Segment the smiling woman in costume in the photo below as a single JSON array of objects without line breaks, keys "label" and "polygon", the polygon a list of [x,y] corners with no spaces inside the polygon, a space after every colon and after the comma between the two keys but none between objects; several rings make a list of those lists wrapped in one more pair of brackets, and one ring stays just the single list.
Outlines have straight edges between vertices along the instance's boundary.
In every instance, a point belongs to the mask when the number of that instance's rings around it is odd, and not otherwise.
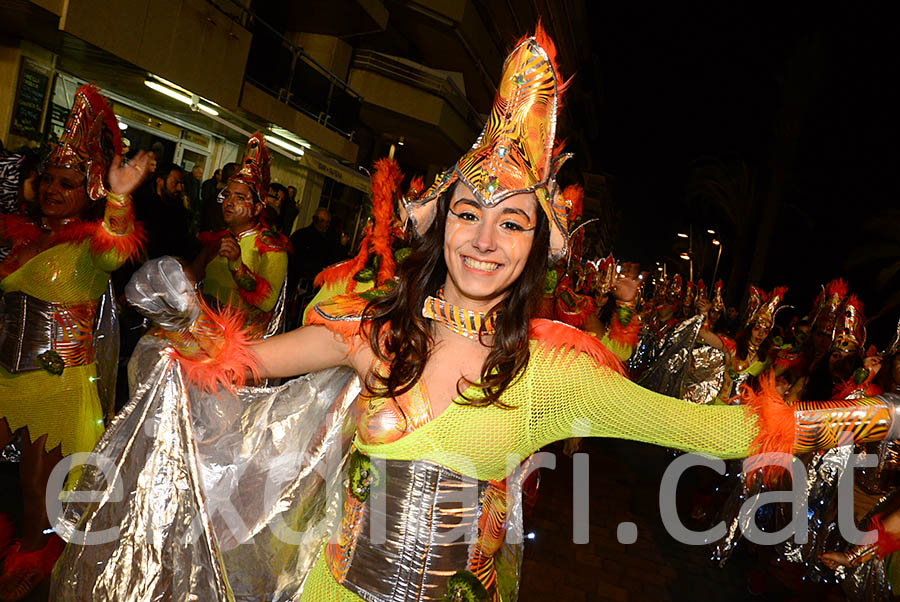
[{"label": "smiling woman in costume", "polygon": [[[547,262],[565,251],[568,206],[554,178],[564,158],[555,142],[560,86],[553,44],[541,29],[518,43],[506,61],[492,112],[479,141],[421,197],[405,203],[405,219],[420,238],[399,268],[395,287],[381,295],[342,295],[318,304],[306,327],[250,345],[254,370],[260,377],[285,377],[314,372],[274,391],[275,396],[295,390],[299,381],[320,384],[320,375],[341,365],[354,373],[363,386],[349,413],[354,446],[347,460],[342,513],[324,503],[294,505],[303,517],[312,509],[340,516],[335,537],[306,556],[288,562],[270,545],[259,546],[255,573],[275,576],[269,589],[248,587],[250,556],[232,540],[249,541],[263,531],[258,520],[243,538],[233,526],[219,527],[209,500],[219,496],[221,465],[200,496],[189,499],[209,526],[205,538],[191,538],[191,563],[208,553],[208,570],[166,569],[182,552],[179,527],[187,521],[169,518],[167,502],[139,488],[128,499],[142,502],[79,509],[71,515],[72,524],[114,524],[122,515],[137,526],[153,524],[153,538],[130,530],[107,550],[73,549],[55,589],[67,601],[98,592],[128,592],[130,600],[148,600],[177,589],[203,599],[230,599],[235,587],[283,600],[334,601],[514,600],[519,566],[507,556],[506,526],[513,523],[517,464],[548,443],[570,437],[578,424],[592,436],[625,438],[732,459],[763,451],[793,452],[827,444],[849,429],[863,440],[895,436],[900,428],[891,399],[859,399],[854,421],[839,421],[828,407],[785,407],[773,394],[747,395],[748,408],[699,406],[647,391],[627,380],[617,359],[596,338],[561,323],[534,318],[541,300]],[[181,285],[160,293],[152,285],[157,269],[150,265],[130,283],[130,298],[149,314],[165,315],[169,323],[197,336],[198,345],[212,357],[183,362],[187,375],[202,386],[244,375],[247,347],[214,315],[178,298],[191,292]],[[171,578],[143,578],[125,565],[88,578],[104,562],[120,563],[125,549],[160,561]],[[297,518],[287,501],[313,471],[306,463],[269,511],[254,511],[254,516]],[[118,433],[118,439],[158,445],[158,430],[146,433]],[[229,503],[255,505],[244,489],[224,492]],[[178,461],[172,443],[189,432],[179,427],[166,442],[166,461]],[[286,438],[280,426],[267,432],[272,445]],[[248,425],[255,406],[247,405],[239,423]],[[202,409],[184,410],[177,399],[167,407],[197,415]],[[209,403],[224,415],[228,400]],[[293,412],[305,412],[303,400],[294,398]],[[156,381],[177,390],[178,378]],[[181,319],[167,308],[188,307]],[[311,433],[332,429],[322,420]],[[245,389],[240,398],[258,397],[260,393]],[[201,441],[198,462],[204,462],[206,444]],[[321,437],[307,443],[318,454]],[[162,308],[159,294],[172,295]],[[178,494],[190,498],[187,485]]]},{"label": "smiling woman in costume", "polygon": [[38,580],[49,573],[61,549],[59,537],[46,535],[47,521],[44,498],[48,475],[58,461],[72,453],[90,451],[103,431],[103,414],[97,388],[98,366],[94,356],[93,333],[100,298],[107,290],[110,273],[140,250],[140,231],[135,227],[130,196],[146,174],[149,156],[142,154],[123,166],[118,124],[111,108],[92,85],[79,88],[61,140],[45,162],[39,179],[38,204],[32,216],[0,215],[0,239],[13,249],[0,266],[0,284],[4,297],[0,338],[0,449],[6,446],[16,433],[21,433],[24,516],[23,538],[6,550],[0,587],[0,600],[23,598]]}]

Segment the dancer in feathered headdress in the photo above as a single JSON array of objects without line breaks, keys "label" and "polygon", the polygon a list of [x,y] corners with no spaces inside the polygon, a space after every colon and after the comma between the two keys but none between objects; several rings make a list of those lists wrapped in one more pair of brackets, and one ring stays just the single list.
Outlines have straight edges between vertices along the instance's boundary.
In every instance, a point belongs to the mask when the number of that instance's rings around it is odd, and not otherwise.
[{"label": "dancer in feathered headdress", "polygon": [[[51,570],[63,544],[52,532],[44,510],[45,488],[50,471],[61,458],[77,452],[89,452],[103,432],[104,407],[112,411],[111,395],[101,404],[100,393],[113,392],[117,348],[109,355],[105,344],[116,334],[111,330],[98,339],[100,324],[113,325],[107,313],[112,298],[107,294],[110,273],[139,252],[143,234],[134,222],[130,196],[147,174],[149,157],[142,153],[126,165],[122,164],[120,131],[113,110],[92,84],[79,87],[62,135],[42,167],[36,207],[28,207],[29,215],[0,215],[0,240],[12,249],[0,266],[0,278],[4,301],[0,330],[0,450],[10,442],[10,434],[20,433],[23,448],[23,493],[26,498],[22,539],[0,554],[3,558],[0,580],[0,599],[10,600],[23,598]],[[47,497],[56,498],[59,492],[50,492]]]},{"label": "dancer in feathered headdress", "polygon": [[[319,303],[339,295],[350,293],[367,293],[363,297],[370,298],[384,293],[394,285],[393,279],[396,267],[409,254],[409,247],[401,225],[395,215],[394,209],[401,200],[399,193],[403,175],[394,159],[382,158],[375,162],[371,178],[372,200],[372,214],[364,229],[356,256],[328,267],[315,276],[314,284],[320,290],[304,311],[304,324],[311,310]],[[413,200],[422,194],[423,186],[422,179],[417,176],[411,179],[404,199]]]},{"label": "dancer in feathered headdress", "polygon": [[[148,525],[154,530],[132,529],[107,546],[70,546],[52,595],[55,602],[90,599],[84,589],[114,591],[126,581],[130,592],[169,599],[182,591],[204,600],[271,596],[317,602],[331,600],[509,600],[516,598],[522,545],[505,537],[508,526],[519,526],[522,470],[512,465],[546,445],[572,436],[573,421],[589,435],[622,437],[732,458],[759,451],[791,452],[840,439],[853,429],[877,440],[886,432],[868,425],[893,424],[893,406],[886,400],[873,400],[847,422],[832,409],[805,408],[796,413],[768,393],[746,396],[757,417],[738,407],[700,408],[629,383],[618,360],[595,338],[566,324],[534,318],[550,255],[565,248],[566,200],[554,201],[552,160],[559,81],[549,40],[540,32],[517,45],[505,64],[494,110],[484,135],[450,173],[458,185],[409,206],[422,237],[398,271],[396,287],[368,302],[353,294],[318,304],[308,327],[255,343],[249,350],[262,377],[308,374],[273,390],[234,390],[221,405],[191,393],[187,407],[181,358],[161,366],[140,406],[101,445],[129,475],[123,501],[94,503],[81,514],[79,524],[96,530],[109,522]],[[173,311],[188,293],[168,291],[145,298],[141,307],[155,319],[194,318],[190,313]],[[126,563],[137,557],[149,559],[155,571],[135,571]],[[224,382],[231,366],[219,366],[215,347],[208,358]],[[239,524],[219,517],[216,509],[235,506]],[[211,418],[221,430],[192,429],[193,421]],[[219,456],[242,464],[223,477]],[[145,478],[149,474],[185,475],[183,480]],[[234,421],[219,410],[235,404]]]},{"label": "dancer in feathered headdress", "polygon": [[[701,329],[699,336],[702,340],[726,353],[726,376],[725,383],[719,397],[724,401],[734,398],[742,384],[759,375],[775,360],[770,351],[772,342],[771,333],[776,316],[788,287],[777,287],[768,295],[756,287],[750,286],[750,297],[743,324],[735,339],[719,334],[712,333],[708,326]],[[707,312],[710,304],[706,303]]]},{"label": "dancer in feathered headdress", "polygon": [[228,305],[241,312],[256,338],[273,334],[279,330],[283,308],[283,290],[287,272],[289,242],[287,238],[264,222],[262,218],[270,184],[270,161],[264,137],[257,131],[249,139],[240,168],[229,180],[219,196],[226,229],[216,232],[207,232],[199,235],[204,248],[192,266],[198,280],[203,280],[203,293],[216,305]]}]

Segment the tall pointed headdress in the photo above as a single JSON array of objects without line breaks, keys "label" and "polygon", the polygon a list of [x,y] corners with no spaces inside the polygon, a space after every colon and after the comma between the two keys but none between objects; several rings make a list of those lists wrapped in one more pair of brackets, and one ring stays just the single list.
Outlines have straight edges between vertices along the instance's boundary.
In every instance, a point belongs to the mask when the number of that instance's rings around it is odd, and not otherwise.
[{"label": "tall pointed headdress", "polygon": [[814,330],[819,327],[828,331],[832,331],[840,308],[844,300],[848,293],[848,288],[846,282],[841,279],[836,279],[829,282],[820,293],[814,303],[814,309],[810,321],[810,329]]},{"label": "tall pointed headdress", "polygon": [[675,274],[666,291],[667,298],[671,299],[673,302],[677,303],[682,298],[682,278],[680,274]]},{"label": "tall pointed headdress", "polygon": [[723,280],[718,280],[714,286],[711,309],[718,312],[722,313],[726,310],[723,296]]},{"label": "tall pointed headdress", "polygon": [[270,160],[263,136],[258,130],[249,138],[243,160],[239,171],[230,178],[228,182],[238,182],[246,184],[257,196],[257,202],[266,203],[270,181]]},{"label": "tall pointed headdress", "polygon": [[788,288],[786,287],[776,287],[769,295],[755,313],[751,315],[748,321],[748,325],[754,323],[770,331],[774,324],[775,316],[784,306],[780,307]]},{"label": "tall pointed headdress", "polygon": [[685,284],[684,293],[682,300],[682,304],[684,308],[685,312],[690,312],[693,308],[695,293],[695,286],[692,281],[688,280]]},{"label": "tall pointed headdress", "polygon": [[701,278],[696,285],[696,289],[694,303],[694,308],[698,304],[701,299],[706,299],[707,294],[705,282]]},{"label": "tall pointed headdress", "polygon": [[424,234],[434,220],[436,209],[435,200],[458,180],[468,186],[478,202],[485,206],[493,206],[516,194],[533,192],[550,223],[550,257],[553,262],[566,252],[568,215],[572,207],[557,186],[556,175],[561,165],[570,155],[561,153],[556,141],[557,117],[563,85],[555,62],[556,48],[539,23],[534,35],[520,41],[505,60],[501,79],[488,120],[482,132],[471,148],[448,170],[438,176],[434,184],[417,200],[407,201],[401,211],[401,217],[420,235]]},{"label": "tall pointed headdress", "polygon": [[849,295],[838,311],[834,325],[832,348],[850,352],[860,351],[865,345],[866,337],[865,318],[863,312],[863,303],[854,295]]},{"label": "tall pointed headdress", "polygon": [[45,162],[45,166],[74,168],[84,172],[86,190],[90,198],[95,201],[106,196],[108,189],[106,179],[107,173],[115,155],[122,153],[122,142],[117,120],[107,101],[93,84],[84,84],[76,91],[72,108],[57,146],[52,151]]},{"label": "tall pointed headdress", "polygon": [[893,340],[886,350],[885,354],[886,356],[895,354],[900,353],[900,319],[898,321],[895,334]]}]

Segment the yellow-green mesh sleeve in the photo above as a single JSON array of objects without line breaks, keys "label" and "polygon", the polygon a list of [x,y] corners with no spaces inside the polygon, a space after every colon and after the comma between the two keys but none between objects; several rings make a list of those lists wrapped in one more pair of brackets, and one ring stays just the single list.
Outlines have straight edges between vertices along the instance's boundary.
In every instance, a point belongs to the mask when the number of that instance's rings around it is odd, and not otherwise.
[{"label": "yellow-green mesh sleeve", "polygon": [[603,345],[608,349],[621,361],[625,362],[630,358],[634,350],[633,346],[615,341],[609,337],[609,332],[607,331],[600,340]]},{"label": "yellow-green mesh sleeve", "polygon": [[696,405],[647,390],[607,368],[598,368],[588,355],[571,353],[554,359],[546,350],[535,350],[529,366],[532,394],[528,427],[532,448],[536,450],[551,442],[578,435],[619,438],[645,442],[691,452],[701,452],[723,458],[739,458],[747,456],[751,442],[757,432],[756,422],[741,406],[714,406]]}]

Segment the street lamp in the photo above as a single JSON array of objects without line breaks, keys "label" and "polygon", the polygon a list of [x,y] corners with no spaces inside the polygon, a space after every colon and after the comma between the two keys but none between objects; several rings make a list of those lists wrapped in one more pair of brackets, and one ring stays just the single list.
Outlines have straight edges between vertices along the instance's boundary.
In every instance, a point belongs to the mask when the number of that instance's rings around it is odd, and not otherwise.
[{"label": "street lamp", "polygon": [[717,272],[721,256],[723,246],[720,240],[716,239],[712,239],[712,244],[718,247],[717,257],[714,269],[712,283],[713,287],[715,285]]},{"label": "street lamp", "polygon": [[685,239],[689,238],[689,235],[684,233],[679,232],[678,234],[677,232],[677,236],[681,238],[685,238]]}]

